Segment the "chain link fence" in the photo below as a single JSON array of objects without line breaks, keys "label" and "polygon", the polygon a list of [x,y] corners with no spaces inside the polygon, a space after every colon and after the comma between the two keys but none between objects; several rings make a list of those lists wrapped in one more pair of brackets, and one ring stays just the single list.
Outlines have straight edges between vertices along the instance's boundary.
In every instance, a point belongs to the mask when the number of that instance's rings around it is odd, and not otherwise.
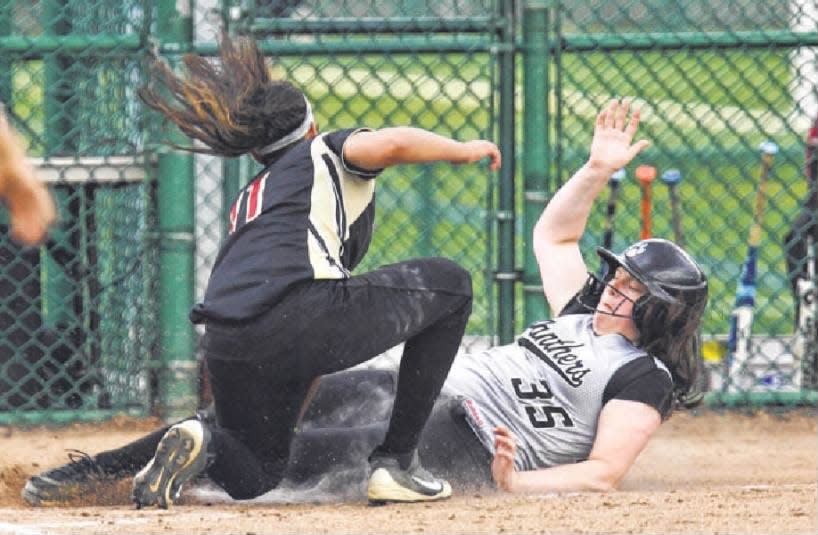
[{"label": "chain link fence", "polygon": [[[172,402],[165,381],[189,382],[196,389],[197,332],[187,322],[184,302],[201,298],[225,228],[225,206],[258,168],[249,158],[230,160],[199,156],[190,159],[190,222],[177,228],[163,220],[162,202],[185,204],[181,196],[160,196],[164,152],[157,142],[168,126],[145,110],[135,97],[146,53],[156,51],[173,61],[185,50],[214,55],[219,31],[253,35],[273,61],[274,76],[293,81],[309,95],[321,130],[358,126],[417,125],[458,139],[495,138],[504,150],[504,172],[491,174],[485,166],[411,166],[388,170],[379,179],[376,235],[360,271],[414,256],[441,255],[454,259],[473,274],[476,300],[464,347],[466,351],[505,341],[544,311],[536,270],[530,263],[530,227],[546,198],[584,161],[595,111],[612,96],[633,96],[643,108],[642,134],[654,143],[628,170],[620,189],[613,246],[617,251],[639,238],[641,189],[633,177],[636,164],[680,171],[681,237],[674,234],[669,188],[657,179],[652,186],[652,234],[679,240],[703,263],[711,280],[711,298],[702,331],[712,402],[813,402],[814,326],[805,349],[796,351],[795,312],[799,297],[791,290],[784,239],[810,190],[804,174],[804,135],[818,112],[817,8],[807,0],[662,2],[658,0],[558,2],[490,0],[282,0],[177,2],[46,0],[31,2],[0,0],[0,96],[60,203],[60,222],[45,247],[24,249],[0,235],[0,422],[98,418],[125,410],[140,415]],[[758,259],[755,316],[750,347],[734,377],[727,374],[727,338],[761,171],[760,143],[771,139],[780,147],[770,172]],[[582,245],[586,252],[602,242],[606,206],[599,202]],[[184,255],[189,243],[190,273],[175,273],[166,254]],[[162,27],[189,19],[189,32],[167,37]]]},{"label": "chain link fence", "polygon": [[139,78],[138,45],[148,20],[140,2],[98,2],[60,1],[22,2],[4,0],[0,5],[0,100],[5,103],[12,123],[28,141],[29,152],[54,195],[61,215],[46,244],[39,248],[23,248],[10,241],[5,230],[0,237],[0,332],[0,417],[60,420],[97,418],[112,411],[142,413],[147,410],[146,356],[150,353],[155,327],[151,322],[152,256],[148,170],[141,143],[141,112],[132,91]]},{"label": "chain link fence", "polygon": [[[791,289],[785,241],[811,190],[803,166],[806,134],[818,114],[816,36],[818,9],[813,1],[662,2],[648,1],[562,3],[556,14],[554,37],[563,45],[554,52],[555,80],[556,167],[562,180],[585,158],[587,127],[595,110],[611,96],[632,96],[642,105],[644,121],[639,133],[654,143],[627,171],[629,177],[621,186],[614,247],[619,250],[638,238],[642,224],[639,208],[643,191],[633,172],[638,164],[654,165],[660,176],[669,169],[679,170],[682,178],[677,185],[681,224],[674,232],[670,187],[658,179],[652,184],[653,235],[678,240],[705,266],[710,279],[710,303],[704,319],[704,356],[708,365],[712,395],[720,400],[747,399],[746,394],[800,393],[802,387],[815,388],[814,324],[804,333],[812,345],[806,352],[801,348],[794,315],[800,299]],[[729,345],[730,326],[762,174],[761,142],[773,141],[779,149],[769,170],[758,252],[752,336],[746,351]],[[599,230],[586,236],[588,246],[601,240],[606,208],[601,202],[588,228]],[[805,258],[798,270],[805,272]]]}]

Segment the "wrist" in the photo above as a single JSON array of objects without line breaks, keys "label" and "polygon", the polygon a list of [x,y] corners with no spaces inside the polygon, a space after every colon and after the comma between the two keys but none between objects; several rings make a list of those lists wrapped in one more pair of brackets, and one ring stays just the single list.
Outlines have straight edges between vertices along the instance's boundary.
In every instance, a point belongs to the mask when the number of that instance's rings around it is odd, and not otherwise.
[{"label": "wrist", "polygon": [[513,493],[516,486],[516,478],[517,474],[516,470],[512,470],[502,481],[500,484],[501,489],[506,492]]},{"label": "wrist", "polygon": [[457,150],[452,152],[457,155],[454,163],[469,163],[473,161],[474,149],[472,145],[467,142],[457,141],[458,145],[456,149]]},{"label": "wrist", "polygon": [[589,159],[582,167],[585,172],[594,176],[594,177],[608,179],[617,169],[611,167],[603,163]]}]

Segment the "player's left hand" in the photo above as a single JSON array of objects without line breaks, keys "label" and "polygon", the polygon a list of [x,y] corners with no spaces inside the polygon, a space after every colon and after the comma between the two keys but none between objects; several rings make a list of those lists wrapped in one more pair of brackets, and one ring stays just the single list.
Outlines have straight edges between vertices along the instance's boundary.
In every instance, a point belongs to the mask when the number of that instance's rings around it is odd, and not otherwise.
[{"label": "player's left hand", "polygon": [[514,467],[514,459],[516,451],[516,439],[509,429],[499,426],[494,429],[495,441],[495,454],[491,466],[492,477],[499,488],[506,491],[511,491],[513,486],[513,482],[516,471]]},{"label": "player's left hand", "polygon": [[643,139],[631,144],[640,121],[640,112],[639,108],[634,108],[629,116],[630,101],[626,100],[621,101],[614,99],[598,114],[590,150],[589,166],[603,172],[607,178],[615,171],[624,167],[642,150],[650,145],[649,141]]}]

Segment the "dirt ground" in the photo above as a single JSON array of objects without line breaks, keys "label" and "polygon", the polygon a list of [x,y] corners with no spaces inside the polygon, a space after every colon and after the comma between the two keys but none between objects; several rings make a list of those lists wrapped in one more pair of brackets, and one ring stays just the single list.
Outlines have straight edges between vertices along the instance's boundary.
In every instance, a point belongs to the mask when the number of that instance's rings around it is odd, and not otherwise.
[{"label": "dirt ground", "polygon": [[493,533],[681,533],[814,534],[818,532],[816,505],[818,498],[818,423],[815,410],[749,414],[710,412],[676,414],[662,428],[625,479],[619,491],[606,494],[583,493],[523,497],[492,493],[458,495],[443,503],[367,507],[361,489],[353,489],[341,500],[317,490],[298,493],[277,490],[251,503],[230,503],[220,492],[200,488],[186,494],[185,503],[170,510],[135,510],[127,503],[127,486],[122,485],[102,498],[101,505],[54,508],[29,508],[18,495],[27,476],[66,461],[65,449],[75,448],[92,453],[117,446],[158,425],[156,421],[120,419],[100,425],[77,425],[53,429],[39,428],[27,430],[0,428],[0,535],[103,534],[148,534],[191,533],[258,535],[272,533]]}]

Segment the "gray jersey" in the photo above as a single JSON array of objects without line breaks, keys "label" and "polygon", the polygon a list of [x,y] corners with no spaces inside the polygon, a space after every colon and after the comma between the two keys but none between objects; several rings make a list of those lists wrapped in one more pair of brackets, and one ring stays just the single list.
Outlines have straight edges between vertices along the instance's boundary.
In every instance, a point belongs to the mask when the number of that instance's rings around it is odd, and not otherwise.
[{"label": "gray jersey", "polygon": [[598,336],[592,330],[592,315],[564,315],[558,318],[534,323],[513,344],[492,348],[482,353],[466,355],[456,358],[444,388],[445,394],[467,398],[467,416],[484,446],[493,454],[493,428],[499,425],[507,426],[516,436],[518,443],[515,465],[518,470],[529,470],[584,460],[588,457],[596,434],[597,420],[603,404],[603,394],[617,370],[637,359],[650,359],[669,376],[667,368],[656,359],[649,357],[625,338],[617,334]]}]

